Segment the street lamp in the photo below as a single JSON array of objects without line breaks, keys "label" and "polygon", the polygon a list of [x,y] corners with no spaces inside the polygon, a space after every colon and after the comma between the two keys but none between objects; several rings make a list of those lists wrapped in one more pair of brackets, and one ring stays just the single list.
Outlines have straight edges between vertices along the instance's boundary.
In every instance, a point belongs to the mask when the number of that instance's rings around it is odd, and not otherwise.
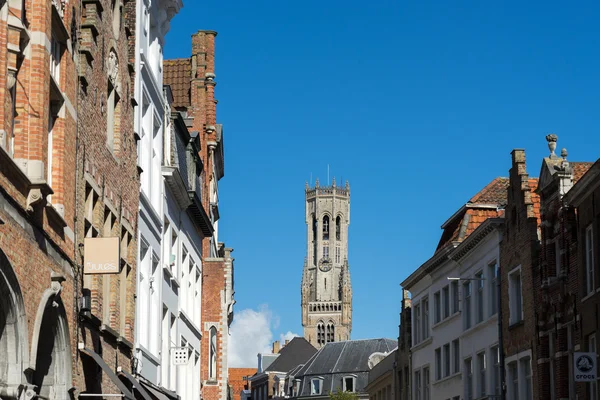
[{"label": "street lamp", "polygon": [[[503,335],[502,324],[501,290],[500,273],[497,276],[497,285],[498,329],[498,333],[499,343],[498,345],[500,356],[499,362],[500,366],[500,378],[501,390],[500,399],[505,400],[506,398],[505,392],[506,392],[505,372],[504,363]],[[470,278],[450,277],[446,277],[450,281],[484,281],[486,278]]]}]

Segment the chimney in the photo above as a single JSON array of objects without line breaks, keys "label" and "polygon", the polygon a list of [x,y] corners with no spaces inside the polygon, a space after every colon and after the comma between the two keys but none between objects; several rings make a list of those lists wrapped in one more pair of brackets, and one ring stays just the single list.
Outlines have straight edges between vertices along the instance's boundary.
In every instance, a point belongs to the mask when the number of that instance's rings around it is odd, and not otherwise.
[{"label": "chimney", "polygon": [[273,341],[273,348],[272,353],[274,354],[278,354],[280,350],[280,343],[279,341],[275,341],[274,343]]},{"label": "chimney", "polygon": [[286,339],[284,345],[285,346],[287,346],[290,341],[289,339]]}]

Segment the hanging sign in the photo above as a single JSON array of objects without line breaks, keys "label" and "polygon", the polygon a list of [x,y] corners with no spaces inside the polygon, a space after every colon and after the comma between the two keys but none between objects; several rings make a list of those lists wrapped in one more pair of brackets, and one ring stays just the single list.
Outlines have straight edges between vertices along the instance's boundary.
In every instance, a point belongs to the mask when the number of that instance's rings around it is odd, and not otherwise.
[{"label": "hanging sign", "polygon": [[109,237],[105,238],[84,238],[84,274],[116,274],[120,272],[120,242],[119,237]]},{"label": "hanging sign", "polygon": [[575,352],[573,357],[574,363],[574,374],[575,382],[591,382],[597,380],[597,354],[594,352]]}]

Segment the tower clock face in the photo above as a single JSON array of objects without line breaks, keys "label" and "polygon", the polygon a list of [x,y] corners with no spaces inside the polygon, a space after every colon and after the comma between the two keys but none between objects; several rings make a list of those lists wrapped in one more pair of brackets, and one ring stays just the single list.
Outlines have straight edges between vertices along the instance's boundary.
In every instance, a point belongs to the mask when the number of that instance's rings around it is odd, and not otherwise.
[{"label": "tower clock face", "polygon": [[319,262],[319,269],[323,272],[327,272],[331,270],[332,266],[331,261],[330,263],[329,259],[321,259]]}]

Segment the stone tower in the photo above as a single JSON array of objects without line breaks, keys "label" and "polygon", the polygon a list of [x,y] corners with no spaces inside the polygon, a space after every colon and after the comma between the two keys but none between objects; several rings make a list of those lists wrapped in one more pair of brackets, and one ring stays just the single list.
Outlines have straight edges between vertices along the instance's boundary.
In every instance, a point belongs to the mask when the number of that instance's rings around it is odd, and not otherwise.
[{"label": "stone tower", "polygon": [[348,228],[350,221],[350,189],[348,183],[343,187],[337,187],[334,179],[331,187],[320,187],[318,178],[315,187],[311,189],[307,183],[305,191],[305,218],[307,226],[307,251],[303,271],[301,291],[302,323],[304,330],[304,337],[314,346],[318,348],[329,342],[349,340],[352,326],[352,292],[348,262]]}]

